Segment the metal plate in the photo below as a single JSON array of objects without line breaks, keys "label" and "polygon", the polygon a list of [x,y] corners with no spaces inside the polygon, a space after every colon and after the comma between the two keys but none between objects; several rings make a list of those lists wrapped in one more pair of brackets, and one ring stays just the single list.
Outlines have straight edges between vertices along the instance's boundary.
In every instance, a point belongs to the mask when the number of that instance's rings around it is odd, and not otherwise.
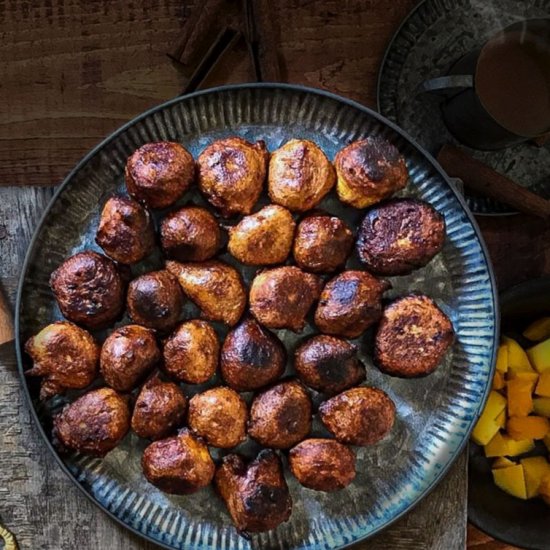
[{"label": "metal plate", "polygon": [[[30,365],[21,348],[27,338],[60,315],[48,285],[49,274],[68,256],[86,248],[97,249],[93,241],[101,204],[112,192],[124,190],[123,173],[126,158],[145,141],[179,140],[196,156],[213,139],[236,134],[251,140],[264,139],[271,151],[293,136],[317,141],[331,159],[344,144],[367,135],[380,135],[394,143],[405,157],[411,180],[404,194],[426,199],[445,216],[448,236],[443,250],[428,266],[407,277],[392,278],[392,297],[414,290],[423,291],[432,296],[451,318],[458,338],[449,355],[433,375],[419,380],[403,380],[385,376],[371,365],[371,334],[357,341],[368,370],[368,383],[384,388],[397,403],[397,422],[390,436],[374,447],[357,449],[358,475],[353,485],[338,493],[326,494],[304,489],[286,472],[295,505],[291,520],[273,531],[244,539],[238,535],[212,487],[186,498],[163,494],[145,481],[140,468],[141,453],[146,443],[131,434],[103,460],[75,455],[61,457],[51,448],[63,468],[90,498],[127,527],[168,548],[202,549],[255,548],[337,549],[376,533],[413,507],[438,482],[460,452],[487,394],[495,350],[495,336],[498,332],[494,280],[478,230],[463,202],[433,160],[399,129],[376,113],[355,103],[321,91],[292,86],[266,84],[235,86],[200,92],[161,105],[124,126],[96,148],[72,172],[54,198],[39,227],[28,252],[19,289],[17,312],[17,352],[22,382],[34,414],[46,440],[50,441],[51,414],[75,394],[53,400],[45,407],[38,402],[38,381],[25,379],[23,373]],[[362,212],[343,207],[332,194],[321,206],[342,216],[355,228]],[[310,325],[300,336],[284,330],[277,332],[290,349],[313,330]],[[159,257],[134,267],[134,275],[161,265]],[[190,191],[179,203],[203,202],[197,191]],[[255,449],[247,442],[241,448],[247,455]],[[247,268],[244,277],[249,281],[255,270]],[[323,433],[316,422],[313,433]],[[197,391],[186,385],[185,392]],[[190,308],[188,316],[197,314]]]},{"label": "metal plate", "polygon": [[[440,106],[444,99],[437,94],[415,93],[420,84],[426,80],[446,74],[453,63],[470,51],[480,47],[497,31],[515,22],[531,18],[550,17],[550,0],[489,0],[423,0],[406,18],[394,36],[387,50],[379,72],[377,96],[379,112],[396,123],[407,132],[435,157],[443,143],[452,143],[462,146],[474,157],[484,162],[521,185],[545,197],[550,199],[550,142],[541,148],[529,142],[498,151],[480,151],[461,145],[448,131],[441,117]],[[497,215],[516,213],[512,208],[489,198],[471,195],[466,198],[469,207],[477,214]]]}]

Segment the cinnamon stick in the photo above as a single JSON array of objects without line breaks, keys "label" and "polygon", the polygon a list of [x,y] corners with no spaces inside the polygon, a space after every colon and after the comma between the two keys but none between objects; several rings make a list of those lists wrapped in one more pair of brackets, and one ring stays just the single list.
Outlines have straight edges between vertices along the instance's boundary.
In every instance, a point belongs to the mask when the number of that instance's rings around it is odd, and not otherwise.
[{"label": "cinnamon stick", "polygon": [[505,203],[522,212],[544,218],[550,217],[550,201],[545,199],[521,186],[516,183],[509,178],[497,172],[487,165],[471,156],[460,148],[448,144],[443,146],[436,158],[449,176],[461,178],[466,186],[488,197]]}]

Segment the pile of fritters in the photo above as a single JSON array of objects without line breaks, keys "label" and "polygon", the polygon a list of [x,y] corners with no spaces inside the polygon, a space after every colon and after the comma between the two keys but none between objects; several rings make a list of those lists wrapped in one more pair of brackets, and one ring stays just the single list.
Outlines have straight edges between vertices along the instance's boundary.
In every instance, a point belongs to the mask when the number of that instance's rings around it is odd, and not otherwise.
[{"label": "pile of fritters", "polygon": [[[364,385],[368,370],[357,356],[358,342],[369,328],[375,327],[373,362],[386,375],[411,378],[431,374],[453,342],[452,322],[429,297],[413,293],[384,306],[383,295],[392,285],[382,277],[404,275],[427,264],[442,248],[445,238],[445,220],[430,204],[414,199],[389,199],[408,184],[406,161],[392,144],[374,136],[344,146],[332,163],[314,142],[294,138],[270,154],[262,141],[252,144],[237,136],[213,142],[195,159],[180,143],[145,143],[128,159],[125,174],[128,196],[112,196],[103,206],[95,240],[105,255],[88,249],[69,258],[52,273],[50,285],[65,320],[48,325],[27,341],[26,350],[34,364],[27,374],[41,376],[41,398],[45,400],[71,389],[85,391],[54,418],[54,434],[59,448],[102,457],[118,445],[130,429],[151,442],[141,458],[145,479],[167,493],[190,494],[214,482],[238,530],[252,532],[270,530],[290,517],[292,501],[283,471],[282,455],[295,478],[307,489],[332,492],[347,487],[355,478],[355,446],[374,445],[391,432],[396,410],[392,400],[383,390]],[[317,207],[333,189],[342,203],[366,212],[357,233],[340,218]],[[216,466],[208,448],[233,449],[249,438],[264,448],[252,461],[230,451]],[[309,319],[318,332],[287,351],[275,330],[302,331]],[[143,273],[143,267],[134,268],[156,249],[158,243],[165,259],[164,269]],[[205,200],[203,206],[181,200],[195,184]],[[248,289],[237,267],[241,264],[258,268]],[[182,319],[187,300],[198,306],[201,318]],[[316,414],[326,429],[325,437],[312,436],[312,415]],[[101,344],[92,331],[113,327]],[[313,391],[325,397],[316,411],[312,404]],[[354,254],[362,268],[345,269]],[[218,257],[227,252],[236,260],[230,265]],[[150,211],[160,209],[157,232]],[[197,393],[192,385],[209,384],[209,389]],[[267,195],[272,203],[259,207],[259,200]],[[120,323],[125,311],[131,323]]]}]

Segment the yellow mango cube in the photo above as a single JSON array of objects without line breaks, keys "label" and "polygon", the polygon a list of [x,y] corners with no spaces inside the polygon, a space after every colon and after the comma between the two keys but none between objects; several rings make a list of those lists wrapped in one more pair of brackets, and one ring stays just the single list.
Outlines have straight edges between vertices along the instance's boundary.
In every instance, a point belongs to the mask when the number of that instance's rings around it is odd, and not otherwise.
[{"label": "yellow mango cube", "polygon": [[527,354],[519,344],[514,340],[510,338],[504,337],[504,341],[506,342],[508,349],[508,370],[519,371],[534,371]]},{"label": "yellow mango cube", "polygon": [[506,468],[494,469],[492,471],[495,484],[501,489],[511,495],[521,499],[527,499],[527,494],[523,468],[521,464]]},{"label": "yellow mango cube", "polygon": [[471,434],[471,438],[476,444],[481,445],[485,445],[491,441],[491,440],[500,429],[499,423],[498,425],[495,420],[486,417],[482,415],[476,424]]},{"label": "yellow mango cube", "polygon": [[504,429],[506,425],[507,418],[506,414],[506,410],[503,410],[497,417],[495,420],[496,424],[498,425],[500,429]]},{"label": "yellow mango cube", "polygon": [[509,467],[517,465],[512,461],[507,458],[503,457],[499,457],[494,461],[492,465],[492,469],[506,468]]},{"label": "yellow mango cube", "polygon": [[543,478],[550,473],[550,465],[544,457],[540,456],[522,458],[520,462],[523,467],[526,487],[527,498],[532,498],[538,495],[539,489]]},{"label": "yellow mango cube", "polygon": [[523,332],[523,336],[529,340],[537,342],[545,339],[550,337],[550,317],[544,317],[535,321],[528,326]]},{"label": "yellow mango cube", "polygon": [[507,372],[508,368],[508,348],[506,344],[501,344],[497,350],[496,369],[499,372],[503,374]]},{"label": "yellow mango cube", "polygon": [[533,347],[528,349],[527,352],[529,359],[535,368],[540,374],[546,371],[550,371],[550,339],[547,339]]},{"label": "yellow mango cube", "polygon": [[506,382],[505,381],[504,376],[501,372],[497,370],[494,375],[492,385],[492,389],[498,391],[498,390],[502,390],[505,386]]},{"label": "yellow mango cube", "polygon": [[509,371],[507,375],[509,381],[516,379],[520,379],[529,382],[531,385],[531,390],[532,392],[539,379],[539,374],[535,371]]},{"label": "yellow mango cube", "polygon": [[543,417],[550,418],[550,398],[546,397],[537,398],[533,399],[533,405],[535,414]]},{"label": "yellow mango cube", "polygon": [[490,391],[489,395],[486,402],[484,409],[481,416],[485,416],[492,420],[496,419],[499,414],[506,408],[506,398],[502,395],[496,391]]},{"label": "yellow mango cube", "polygon": [[507,435],[506,434],[505,439],[508,450],[507,456],[513,457],[521,455],[531,451],[535,448],[535,444],[533,439],[529,439],[518,441],[514,440]]},{"label": "yellow mango cube", "polygon": [[489,458],[498,457],[514,457],[531,451],[534,447],[534,440],[516,441],[512,440],[508,435],[497,432],[491,441],[486,445],[484,447],[485,456]]},{"label": "yellow mango cube", "polygon": [[511,439],[518,441],[529,439],[543,439],[550,431],[550,421],[546,418],[538,416],[526,416],[524,417],[513,417],[509,418],[506,426],[507,432]]},{"label": "yellow mango cube", "polygon": [[536,386],[535,393],[540,396],[546,397],[550,397],[550,370],[541,374],[539,378],[538,382]]},{"label": "yellow mango cube", "polygon": [[[533,411],[533,403],[532,392],[534,387],[535,381],[526,377],[516,373],[515,377],[511,379],[507,382],[507,392],[508,414],[510,416],[526,416]],[[526,375],[530,373],[522,373]]]}]

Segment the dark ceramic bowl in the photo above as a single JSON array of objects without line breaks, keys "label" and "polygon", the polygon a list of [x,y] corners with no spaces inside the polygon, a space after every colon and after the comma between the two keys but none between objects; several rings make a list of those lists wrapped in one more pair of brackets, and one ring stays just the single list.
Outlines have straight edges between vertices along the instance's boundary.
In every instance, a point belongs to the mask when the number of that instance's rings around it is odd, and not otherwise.
[{"label": "dark ceramic bowl", "polygon": [[[534,550],[550,550],[550,507],[540,499],[523,501],[507,494],[493,484],[490,466],[491,461],[485,458],[481,447],[471,444],[470,449],[469,476],[469,519],[474,525],[494,538],[519,547]],[[532,321],[540,317],[550,315],[550,276],[539,279],[532,280],[513,287],[502,293],[500,300],[502,334],[518,335]],[[542,443],[532,454],[549,454]]]}]

